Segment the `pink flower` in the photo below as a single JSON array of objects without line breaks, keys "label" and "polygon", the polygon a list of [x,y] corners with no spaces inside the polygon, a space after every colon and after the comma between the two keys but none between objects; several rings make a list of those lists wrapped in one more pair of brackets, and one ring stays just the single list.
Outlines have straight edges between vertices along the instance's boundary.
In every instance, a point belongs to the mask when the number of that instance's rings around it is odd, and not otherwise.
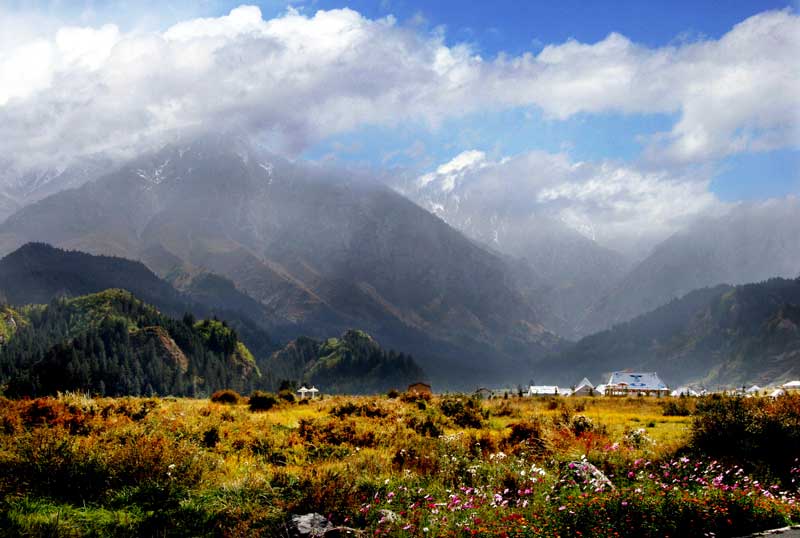
[{"label": "pink flower", "polygon": [[562,511],[566,509],[566,506],[563,505],[558,508],[558,511]]}]

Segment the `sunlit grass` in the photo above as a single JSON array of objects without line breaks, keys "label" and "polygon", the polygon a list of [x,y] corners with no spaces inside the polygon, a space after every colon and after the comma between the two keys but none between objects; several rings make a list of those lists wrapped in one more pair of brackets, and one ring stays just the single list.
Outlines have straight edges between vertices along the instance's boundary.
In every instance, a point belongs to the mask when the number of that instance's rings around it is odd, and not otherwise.
[{"label": "sunlit grass", "polygon": [[[382,524],[377,508],[407,512],[392,502],[391,492],[411,507],[425,494],[445,505],[454,493],[468,487],[482,492],[471,517],[496,518],[486,529],[500,527],[505,516],[524,519],[544,533],[570,525],[549,499],[580,509],[586,500],[560,489],[567,463],[587,460],[608,472],[627,501],[658,512],[677,500],[665,496],[656,501],[630,495],[627,469],[644,464],[663,465],[688,448],[694,416],[664,416],[665,398],[500,398],[459,405],[469,400],[447,397],[428,399],[336,396],[298,404],[282,401],[270,411],[252,412],[243,398],[237,405],[198,399],[95,398],[70,394],[31,402],[5,400],[0,408],[0,522],[17,534],[63,536],[162,534],[172,525],[184,534],[248,535],[284,531],[292,513],[320,512],[349,527],[390,530],[389,535],[424,535],[420,525],[433,525],[444,535],[460,535],[467,523],[437,518],[436,510],[402,516],[410,528]],[[765,516],[752,515],[754,524],[796,518],[792,508],[778,502],[758,508]],[[722,507],[746,501],[724,492],[710,500]],[[497,508],[490,500],[498,493],[513,504]],[[686,502],[701,502],[708,493],[698,489]],[[34,476],[53,484],[46,487],[29,480]],[[639,489],[656,487],[644,477]],[[618,497],[603,496],[603,503],[620,502]]]}]

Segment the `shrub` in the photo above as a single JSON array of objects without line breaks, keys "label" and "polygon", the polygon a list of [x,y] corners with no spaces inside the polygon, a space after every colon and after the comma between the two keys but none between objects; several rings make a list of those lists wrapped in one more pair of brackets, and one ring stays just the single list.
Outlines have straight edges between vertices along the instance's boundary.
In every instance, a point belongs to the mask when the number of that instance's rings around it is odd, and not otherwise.
[{"label": "shrub", "polygon": [[214,448],[220,440],[219,427],[213,426],[205,431],[203,435],[203,445],[207,448]]},{"label": "shrub", "polygon": [[398,390],[393,388],[387,392],[387,397],[390,399],[394,399],[398,398],[400,394]]},{"label": "shrub", "polygon": [[334,407],[330,412],[331,415],[341,418],[347,416],[362,416],[370,418],[381,418],[387,416],[388,414],[386,410],[377,405],[376,401],[372,401],[368,403],[356,404],[350,401],[348,401],[341,405]]},{"label": "shrub", "polygon": [[483,411],[480,403],[477,399],[463,397],[453,396],[444,398],[441,402],[439,406],[443,414],[451,419],[455,425],[464,428],[480,428],[483,424],[483,420],[488,414]]},{"label": "shrub", "polygon": [[278,399],[273,394],[261,391],[254,391],[249,398],[249,407],[251,411],[264,411],[272,409],[278,402]]},{"label": "shrub", "polygon": [[775,474],[788,485],[794,460],[800,452],[800,395],[786,395],[774,400],[770,399],[711,396],[698,402],[692,429],[691,444],[694,449],[713,457],[731,460],[763,474]]},{"label": "shrub", "polygon": [[437,437],[443,434],[443,430],[440,426],[429,414],[421,418],[417,416],[412,416],[407,423],[409,428],[410,428],[421,435],[431,437]]},{"label": "shrub", "polygon": [[519,417],[519,411],[515,408],[506,401],[504,401],[497,407],[496,407],[492,413],[494,416],[501,417]]},{"label": "shrub", "polygon": [[572,418],[571,423],[571,429],[574,435],[578,437],[587,432],[591,432],[595,430],[595,426],[591,419],[583,415],[577,415]]},{"label": "shrub", "polygon": [[432,396],[428,393],[412,392],[405,392],[400,395],[401,401],[408,403],[412,403],[422,401],[430,401]]},{"label": "shrub", "polygon": [[278,397],[283,400],[290,403],[294,403],[296,399],[294,394],[291,390],[285,389],[284,390],[280,390],[278,394]]},{"label": "shrub", "polygon": [[679,402],[671,401],[667,402],[664,406],[663,412],[663,416],[688,416],[692,414],[686,403],[683,399]]},{"label": "shrub", "polygon": [[241,399],[240,394],[233,390],[229,389],[225,389],[214,392],[211,396],[210,400],[215,403],[226,404],[233,405],[238,404]]}]

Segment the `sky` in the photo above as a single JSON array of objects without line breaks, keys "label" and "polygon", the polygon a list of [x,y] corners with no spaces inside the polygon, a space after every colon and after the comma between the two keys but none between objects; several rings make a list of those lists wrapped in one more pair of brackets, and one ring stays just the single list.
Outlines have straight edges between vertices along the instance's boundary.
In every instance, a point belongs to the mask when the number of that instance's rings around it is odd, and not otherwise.
[{"label": "sky", "polygon": [[185,130],[236,126],[291,158],[370,168],[381,174],[411,178],[410,186],[476,184],[524,195],[532,210],[556,212],[562,220],[609,229],[608,243],[623,241],[647,228],[661,238],[698,215],[712,213],[736,203],[800,194],[800,17],[797,3],[729,1],[490,2],[383,0],[267,2],[187,1],[0,1],[0,158],[20,169],[64,162],[95,151],[129,155]]}]

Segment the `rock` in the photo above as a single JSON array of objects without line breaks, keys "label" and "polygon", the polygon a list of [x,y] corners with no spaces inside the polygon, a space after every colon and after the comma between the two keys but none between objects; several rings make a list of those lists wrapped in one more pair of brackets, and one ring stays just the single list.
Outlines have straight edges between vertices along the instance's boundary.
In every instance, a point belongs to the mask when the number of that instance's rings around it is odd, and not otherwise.
[{"label": "rock", "polygon": [[573,472],[577,479],[587,482],[592,485],[595,489],[609,489],[614,490],[615,488],[613,484],[605,475],[602,471],[585,459],[578,461],[572,461],[568,463],[568,468]]},{"label": "rock", "polygon": [[329,531],[334,529],[331,523],[323,516],[317,513],[308,513],[310,514],[292,516],[292,522],[296,531],[301,536],[308,536],[316,538],[323,537]]}]

